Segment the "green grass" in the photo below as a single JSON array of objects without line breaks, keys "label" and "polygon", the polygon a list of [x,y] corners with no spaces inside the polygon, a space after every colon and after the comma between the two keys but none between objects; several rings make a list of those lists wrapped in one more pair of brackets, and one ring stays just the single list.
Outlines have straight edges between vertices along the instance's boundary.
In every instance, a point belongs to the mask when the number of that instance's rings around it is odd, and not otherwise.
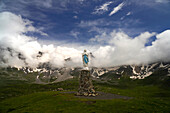
[{"label": "green grass", "polygon": [[169,100],[165,100],[160,98],[137,98],[129,100],[118,99],[108,100],[98,100],[86,99],[82,99],[75,97],[74,98],[74,94],[66,94],[60,93],[56,91],[51,91],[47,92],[43,92],[35,93],[28,95],[17,97],[5,100],[0,103],[0,112],[4,113],[7,112],[17,113],[28,112],[37,112],[46,113],[50,112],[51,113],[62,112],[69,113],[74,112],[72,113],[82,112],[80,113],[95,112],[99,113],[108,112],[116,112],[114,113],[123,112],[149,112],[147,113],[153,112],[157,112],[159,113],[164,112],[168,112],[169,110]]},{"label": "green grass", "polygon": [[114,79],[106,83],[101,82],[97,81],[93,81],[96,90],[108,93],[112,93],[121,95],[126,96],[133,97],[133,99],[127,100],[122,99],[102,100],[98,100],[78,98],[71,94],[61,93],[58,91],[53,91],[58,88],[62,88],[66,91],[77,91],[78,87],[78,78],[75,78],[57,83],[51,84],[42,85],[38,84],[31,84],[26,81],[15,80],[11,80],[2,77],[0,81],[0,113],[4,113],[8,112],[15,113],[24,113],[28,112],[37,113],[56,113],[60,112],[69,113],[112,113],[119,113],[124,112],[135,113],[139,112],[146,113],[166,113],[170,112],[170,88],[162,86],[162,84],[149,84],[146,82],[137,80],[133,80],[126,78],[122,78],[119,80]]},{"label": "green grass", "polygon": [[67,90],[77,90],[78,88],[78,82],[77,78],[72,79],[70,80],[64,81],[57,83],[49,84],[43,85],[45,84],[35,84],[29,83],[25,81],[15,80],[3,79],[1,77],[0,84],[0,101],[5,99],[14,97],[18,96],[25,95],[38,92],[50,91],[57,90],[57,88],[61,88],[61,87]]}]

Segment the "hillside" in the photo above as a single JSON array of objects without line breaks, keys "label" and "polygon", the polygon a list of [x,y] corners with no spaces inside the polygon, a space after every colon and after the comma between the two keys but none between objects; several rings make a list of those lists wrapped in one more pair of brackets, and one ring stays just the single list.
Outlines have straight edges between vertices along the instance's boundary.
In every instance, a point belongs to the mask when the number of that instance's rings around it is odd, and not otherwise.
[{"label": "hillside", "polygon": [[[6,77],[10,79],[13,79],[27,81],[32,83],[43,84],[54,83],[62,81],[75,77],[79,76],[79,73],[82,68],[79,67],[71,68],[66,67],[56,68],[51,67],[48,63],[45,63],[40,65],[36,68],[22,67],[18,68],[14,67],[0,68],[0,71],[1,77]],[[170,63],[168,62],[158,62],[156,63],[147,64],[139,65],[125,65],[113,67],[105,67],[101,68],[93,67],[90,68],[91,72],[91,77],[92,75],[93,79],[105,81],[109,81],[113,79],[119,79],[122,77],[127,77],[133,79],[144,79],[149,77],[150,76],[159,75],[165,78],[169,78],[170,74]]]},{"label": "hillside", "polygon": [[[8,72],[10,73],[6,73],[8,77],[3,77],[1,72],[0,89],[1,87],[0,94],[0,112],[4,113],[7,112],[12,112],[16,113],[21,112],[40,112],[44,113],[49,112],[53,113],[58,112],[80,112],[84,113],[91,112],[116,112],[114,113],[121,112],[169,112],[170,110],[169,105],[170,107],[170,91],[169,78],[162,81],[161,77],[166,77],[163,75],[158,77],[158,75],[164,73],[164,71],[159,71],[152,75],[142,80],[138,79],[133,80],[123,75],[120,79],[113,79],[109,81],[98,80],[98,79],[93,80],[94,85],[96,90],[102,92],[115,94],[117,95],[130,97],[133,99],[111,99],[107,100],[107,99],[102,100],[98,99],[78,98],[71,92],[76,92],[78,89],[78,78],[75,76],[71,79],[60,82],[48,84],[35,84],[23,79],[19,80],[14,77],[11,78],[10,74],[15,72],[16,75],[20,76],[21,72],[14,71]],[[63,88],[65,91],[58,91],[59,88]],[[156,79],[158,81],[152,81]],[[27,75],[22,75],[25,76]]]}]

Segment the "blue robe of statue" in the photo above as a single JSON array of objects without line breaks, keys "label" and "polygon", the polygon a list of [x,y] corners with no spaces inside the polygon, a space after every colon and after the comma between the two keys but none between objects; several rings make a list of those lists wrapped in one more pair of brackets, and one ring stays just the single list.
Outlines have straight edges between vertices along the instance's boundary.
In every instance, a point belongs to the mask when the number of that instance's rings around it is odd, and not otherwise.
[{"label": "blue robe of statue", "polygon": [[87,56],[86,53],[83,57],[85,63],[88,64],[89,61]]}]

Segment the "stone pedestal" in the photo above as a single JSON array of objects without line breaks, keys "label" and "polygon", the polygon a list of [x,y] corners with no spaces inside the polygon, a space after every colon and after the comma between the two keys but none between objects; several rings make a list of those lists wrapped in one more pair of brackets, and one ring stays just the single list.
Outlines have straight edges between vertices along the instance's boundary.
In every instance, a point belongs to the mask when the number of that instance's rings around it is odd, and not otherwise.
[{"label": "stone pedestal", "polygon": [[96,96],[97,94],[94,89],[90,75],[90,71],[88,70],[81,70],[79,77],[79,87],[78,91],[76,95],[81,96]]}]

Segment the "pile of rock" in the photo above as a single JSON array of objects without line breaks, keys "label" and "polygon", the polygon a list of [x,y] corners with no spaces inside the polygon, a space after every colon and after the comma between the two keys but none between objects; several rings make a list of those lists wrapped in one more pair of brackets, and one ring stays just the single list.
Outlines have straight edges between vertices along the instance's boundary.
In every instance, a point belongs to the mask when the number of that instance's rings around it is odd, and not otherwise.
[{"label": "pile of rock", "polygon": [[58,88],[54,90],[52,91],[64,91],[64,89],[62,88]]},{"label": "pile of rock", "polygon": [[97,96],[98,95],[94,89],[90,76],[90,71],[88,70],[81,70],[79,80],[79,89],[76,95],[79,96]]}]

